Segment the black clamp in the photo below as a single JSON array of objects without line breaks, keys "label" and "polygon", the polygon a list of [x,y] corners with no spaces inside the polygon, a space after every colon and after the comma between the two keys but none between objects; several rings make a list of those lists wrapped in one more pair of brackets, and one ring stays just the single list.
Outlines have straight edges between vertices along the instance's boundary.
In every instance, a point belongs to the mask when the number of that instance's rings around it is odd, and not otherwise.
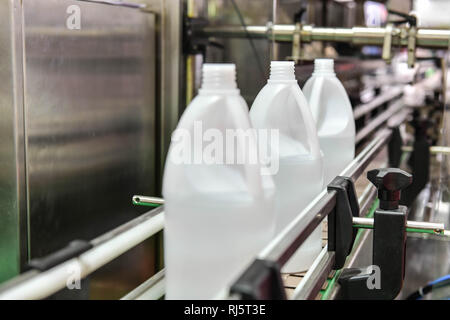
[{"label": "black clamp", "polygon": [[359,217],[359,206],[353,182],[351,178],[338,176],[327,186],[328,191],[336,191],[336,204],[334,210],[328,216],[328,251],[335,251],[335,263],[333,269],[337,270],[343,267],[345,261],[351,250],[356,236],[357,230],[353,229],[353,217]]},{"label": "black clamp", "polygon": [[286,295],[283,282],[281,278],[280,268],[277,262],[266,260],[256,259],[252,264],[239,278],[232,286],[230,289],[230,294],[238,294],[242,300],[286,300]]},{"label": "black clamp", "polygon": [[402,288],[404,275],[406,244],[407,207],[399,206],[401,191],[412,183],[412,176],[402,170],[394,168],[370,170],[366,177],[377,187],[380,205],[374,214],[373,251],[372,265],[365,268],[354,268],[344,269],[340,275],[339,282],[341,286],[342,298],[347,299],[394,299]]}]

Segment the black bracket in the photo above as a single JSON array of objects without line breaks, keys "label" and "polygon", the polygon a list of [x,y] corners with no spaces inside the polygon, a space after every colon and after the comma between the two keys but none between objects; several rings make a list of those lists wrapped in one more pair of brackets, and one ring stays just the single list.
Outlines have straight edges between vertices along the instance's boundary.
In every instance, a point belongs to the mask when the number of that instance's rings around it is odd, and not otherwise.
[{"label": "black bracket", "polygon": [[397,295],[402,287],[404,276],[404,266],[406,247],[406,226],[407,208],[401,205],[397,210],[391,211],[377,210],[374,215],[373,250],[372,266],[365,268],[354,268],[344,269],[341,274],[339,280],[342,290],[342,299],[394,299]]},{"label": "black bracket", "polygon": [[198,30],[208,25],[208,20],[203,18],[192,18],[185,16],[183,23],[183,54],[200,54],[205,55],[207,44],[208,46],[208,39],[201,37],[197,37],[197,30]]},{"label": "black bracket", "polygon": [[372,265],[365,268],[354,268],[344,269],[340,275],[339,282],[341,286],[342,298],[347,299],[394,299],[402,287],[404,275],[406,240],[407,207],[399,206],[399,202],[401,195],[401,190],[407,187],[412,181],[411,175],[399,169],[394,168],[370,170],[366,176],[378,189],[378,196],[380,200],[380,207],[374,212],[373,250]]},{"label": "black bracket", "polygon": [[328,191],[336,190],[336,204],[334,210],[328,216],[328,251],[335,251],[335,263],[333,269],[337,270],[343,267],[345,261],[351,250],[356,236],[357,230],[353,228],[353,217],[359,217],[359,205],[357,199],[354,185],[352,179],[347,177],[337,176],[327,187]]},{"label": "black bracket", "polygon": [[286,300],[286,295],[278,263],[266,260],[256,259],[252,264],[240,277],[232,286],[230,290],[230,294],[238,294],[243,300]]}]

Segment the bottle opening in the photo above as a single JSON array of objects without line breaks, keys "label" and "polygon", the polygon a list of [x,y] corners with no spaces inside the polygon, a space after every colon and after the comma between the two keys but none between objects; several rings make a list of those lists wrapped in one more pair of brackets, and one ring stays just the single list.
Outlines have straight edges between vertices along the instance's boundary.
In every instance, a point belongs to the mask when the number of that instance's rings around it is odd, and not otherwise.
[{"label": "bottle opening", "polygon": [[334,60],[332,59],[315,59],[314,62],[314,74],[335,74],[334,71]]},{"label": "bottle opening", "polygon": [[235,64],[205,63],[202,70],[203,78],[201,88],[203,90],[228,90],[237,88],[236,79],[236,68]]},{"label": "bottle opening", "polygon": [[296,80],[295,77],[295,63],[292,61],[271,61],[270,70],[270,76],[269,80],[274,80],[276,81],[281,80]]}]

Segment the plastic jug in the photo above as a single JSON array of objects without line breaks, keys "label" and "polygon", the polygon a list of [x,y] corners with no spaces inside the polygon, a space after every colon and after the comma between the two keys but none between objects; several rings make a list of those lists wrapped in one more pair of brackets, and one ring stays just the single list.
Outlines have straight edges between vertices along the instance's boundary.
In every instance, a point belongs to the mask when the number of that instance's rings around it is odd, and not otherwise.
[{"label": "plastic jug", "polygon": [[311,78],[304,84],[303,91],[307,99],[317,127],[320,144],[321,149],[324,155],[324,166],[325,176],[324,181],[326,187],[335,177],[339,175],[354,158],[355,154],[355,125],[352,107],[348,96],[342,84],[336,76],[334,72],[334,61],[331,59],[316,59],[314,63],[314,71]]},{"label": "plastic jug", "polygon": [[[166,275],[166,299],[211,299],[232,283],[272,238],[274,229],[274,185],[271,175],[261,175],[263,165],[258,161],[250,161],[248,156],[257,155],[256,135],[251,129],[247,106],[236,85],[235,64],[204,64],[202,85],[198,95],[192,101],[182,116],[176,129],[173,134],[165,167],[163,182],[163,194],[165,201],[165,227],[164,231]],[[243,139],[235,138],[241,134],[247,135]]]},{"label": "plastic jug", "polygon": [[[250,110],[250,116],[252,124],[256,129],[279,129],[279,142],[278,151],[279,171],[273,176],[276,188],[275,206],[276,214],[276,234],[280,233],[322,190],[323,182],[323,164],[315,124],[306,100],[296,80],[294,72],[294,62],[284,61],[271,61],[270,79],[257,96]],[[282,269],[282,272],[299,272],[308,269],[321,250],[321,226],[319,226],[302,245]]]}]

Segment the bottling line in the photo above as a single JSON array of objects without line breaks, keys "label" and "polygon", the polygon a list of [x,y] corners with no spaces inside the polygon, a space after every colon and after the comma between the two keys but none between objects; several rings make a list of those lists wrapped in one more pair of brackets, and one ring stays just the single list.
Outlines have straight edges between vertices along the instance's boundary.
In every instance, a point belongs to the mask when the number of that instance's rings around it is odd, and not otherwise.
[{"label": "bottling line", "polygon": [[[185,108],[199,92],[202,66],[207,63],[235,62],[239,89],[249,106],[267,79],[269,61],[294,61],[297,81],[302,87],[312,72],[312,61],[317,58],[334,58],[335,70],[352,103],[355,126],[355,157],[328,186],[258,253],[236,279],[211,299],[245,300],[446,299],[450,297],[450,228],[448,84],[447,80],[450,40],[450,5],[438,0],[387,1],[343,0],[49,0],[10,0],[0,3],[0,76],[3,82],[0,92],[1,164],[0,177],[0,299],[96,299],[153,300],[164,299],[166,284],[164,253],[165,200],[161,194],[164,168],[172,134]],[[317,228],[322,225],[322,249],[307,271],[283,274],[281,268]],[[377,272],[373,267],[381,268],[381,289],[367,286]]]}]

